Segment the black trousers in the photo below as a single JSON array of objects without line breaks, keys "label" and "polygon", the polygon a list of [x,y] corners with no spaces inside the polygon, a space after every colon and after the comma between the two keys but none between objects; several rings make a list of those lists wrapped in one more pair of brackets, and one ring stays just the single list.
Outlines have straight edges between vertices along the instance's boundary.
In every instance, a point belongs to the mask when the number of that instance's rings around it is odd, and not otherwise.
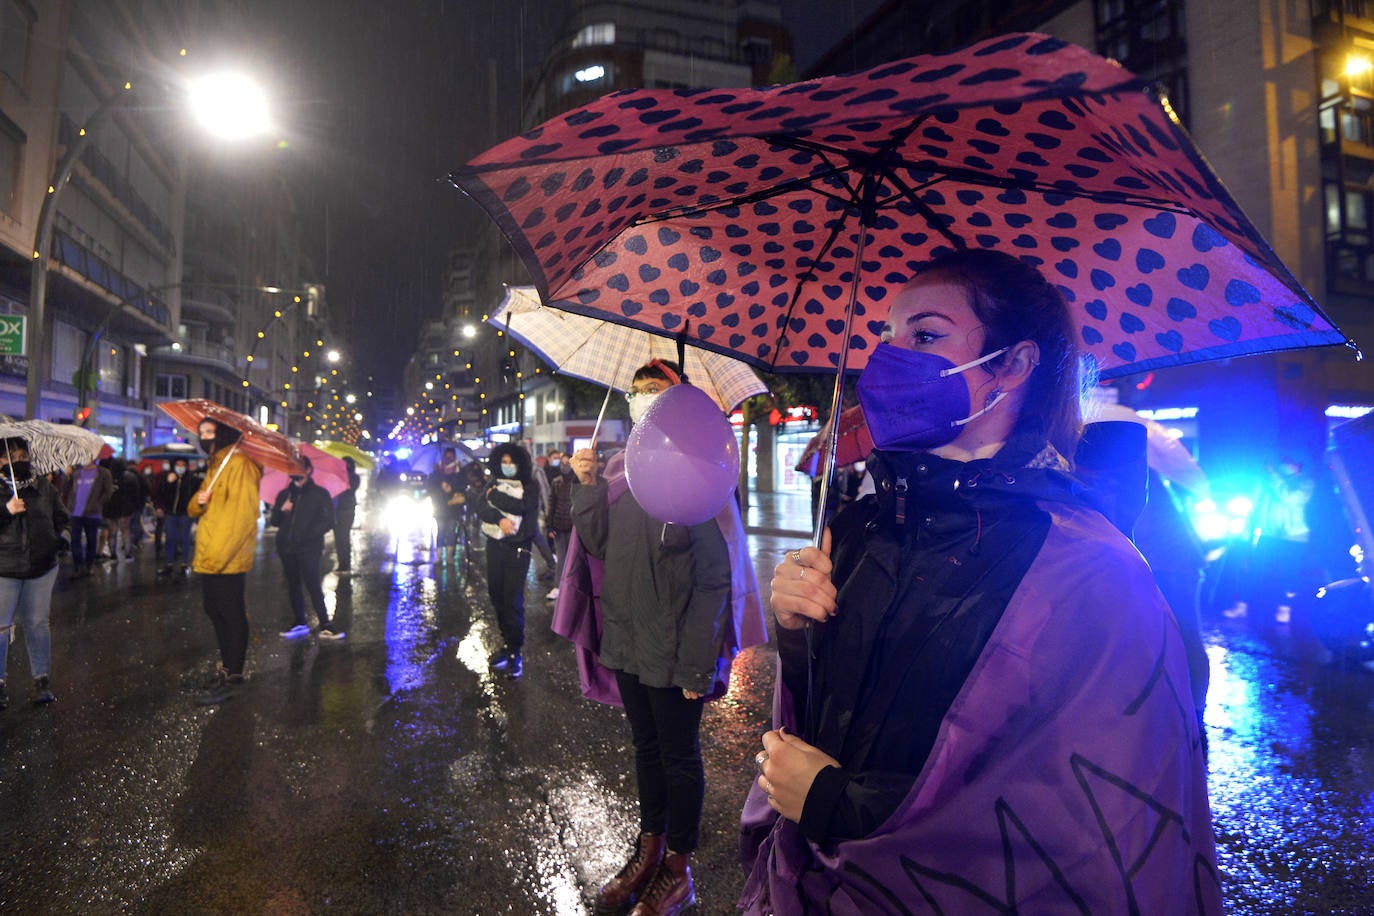
[{"label": "black trousers", "polygon": [[516,543],[488,537],[486,543],[486,569],[489,597],[495,610],[498,625],[508,651],[518,654],[522,649],[524,637],[525,593],[526,582],[531,560],[530,546],[527,542]]},{"label": "black trousers", "polygon": [[705,788],[705,778],[699,743],[699,731],[704,701],[687,699],[678,687],[660,688],[643,685],[635,675],[617,670],[616,678],[633,739],[642,833],[666,833],[668,850],[681,853],[692,852],[697,848]]},{"label": "black trousers", "polygon": [[308,550],[304,552],[281,554],[280,558],[285,575],[289,602],[297,625],[308,625],[305,608],[305,596],[308,595],[316,612],[321,628],[329,627],[329,616],[322,588],[321,550]]},{"label": "black trousers", "polygon": [[244,669],[249,631],[246,612],[245,593],[246,573],[232,574],[201,574],[201,580],[205,613],[210,619],[215,633],[223,666],[232,675],[241,675]]},{"label": "black trousers", "polygon": [[334,533],[337,564],[336,568],[340,570],[351,570],[351,530],[353,526],[355,515],[355,509],[337,511]]}]

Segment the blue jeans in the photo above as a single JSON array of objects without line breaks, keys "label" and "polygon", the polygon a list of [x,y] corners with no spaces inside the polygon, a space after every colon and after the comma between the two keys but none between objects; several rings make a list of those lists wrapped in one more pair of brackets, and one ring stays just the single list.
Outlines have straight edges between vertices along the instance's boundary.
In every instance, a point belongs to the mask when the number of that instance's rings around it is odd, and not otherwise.
[{"label": "blue jeans", "polygon": [[164,519],[164,558],[166,566],[171,566],[176,558],[179,550],[182,564],[187,566],[191,561],[191,551],[190,536],[192,524],[192,519],[185,515],[166,515]]},{"label": "blue jeans", "polygon": [[52,593],[59,569],[55,566],[46,573],[33,579],[0,577],[0,681],[6,678],[8,648],[13,639],[13,630],[16,618],[22,622],[31,673],[35,678],[49,674],[51,651],[49,620]]}]

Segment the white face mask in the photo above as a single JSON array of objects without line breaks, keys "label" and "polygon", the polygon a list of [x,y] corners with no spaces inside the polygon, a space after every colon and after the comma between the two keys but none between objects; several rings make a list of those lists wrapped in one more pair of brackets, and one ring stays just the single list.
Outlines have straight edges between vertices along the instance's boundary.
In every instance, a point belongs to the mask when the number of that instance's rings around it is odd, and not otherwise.
[{"label": "white face mask", "polygon": [[630,399],[628,403],[629,414],[632,422],[638,423],[654,402],[658,398],[660,393],[656,393],[650,394],[647,393],[643,394],[639,394]]}]

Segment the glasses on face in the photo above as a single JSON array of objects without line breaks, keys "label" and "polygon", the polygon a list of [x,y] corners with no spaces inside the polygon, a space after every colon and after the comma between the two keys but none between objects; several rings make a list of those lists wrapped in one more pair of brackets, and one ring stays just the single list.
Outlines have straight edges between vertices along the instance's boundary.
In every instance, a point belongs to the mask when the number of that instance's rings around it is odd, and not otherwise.
[{"label": "glasses on face", "polygon": [[654,395],[662,392],[666,386],[658,383],[651,383],[638,386],[633,386],[625,395],[626,400],[630,401],[639,396],[650,395]]}]

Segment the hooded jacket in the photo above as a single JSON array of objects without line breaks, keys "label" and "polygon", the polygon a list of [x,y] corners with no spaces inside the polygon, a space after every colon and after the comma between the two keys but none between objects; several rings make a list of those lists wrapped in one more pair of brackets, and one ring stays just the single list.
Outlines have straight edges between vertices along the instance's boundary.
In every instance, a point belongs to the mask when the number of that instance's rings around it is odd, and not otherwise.
[{"label": "hooded jacket", "polygon": [[608,479],[599,477],[594,483],[573,488],[573,522],[580,544],[590,556],[605,563],[600,592],[602,627],[598,661],[605,667],[635,675],[645,685],[658,688],[675,687],[706,695],[715,687],[722,647],[732,636],[732,570],[730,553],[721,528],[714,519],[693,526],[671,525],[652,518],[641,506],[627,486],[612,500]]},{"label": "hooded jacket", "polygon": [[962,464],[923,454],[875,454],[869,463],[878,491],[836,518],[833,535],[838,616],[813,628],[812,682],[808,684],[805,631],[780,631],[775,720],[841,762],[818,773],[797,824],[777,816],[755,785],[742,818],[742,851],[748,876],[740,906],[750,913],[936,913],[985,908],[1011,912],[1220,912],[1220,897],[1199,735],[1190,704],[1187,667],[1178,628],[1138,553],[1099,512],[1087,506],[1075,481],[1044,459],[1009,446],[992,459]]},{"label": "hooded jacket", "polygon": [[[607,563],[587,553],[575,527],[571,526],[568,551],[551,625],[553,631],[575,643],[582,693],[586,698],[611,705],[623,706],[614,670],[601,659],[603,624],[602,598]],[[724,541],[729,558],[730,594],[728,616],[718,644],[713,687],[702,694],[706,700],[720,699],[727,693],[734,658],[744,649],[767,642],[768,630],[738,502],[731,498],[713,521]],[[623,469],[623,452],[610,458],[605,471],[607,500],[614,506],[629,490]],[[570,472],[567,479],[571,492],[582,488]]]},{"label": "hooded jacket", "polygon": [[20,483],[18,494],[25,504],[25,512],[12,516],[6,507],[14,494],[7,475],[0,482],[0,577],[26,579],[42,576],[57,566],[59,552],[66,546],[69,513],[51,483],[44,476]]},{"label": "hooded jacket", "polygon": [[[508,544],[527,544],[533,539],[538,519],[539,491],[532,478],[532,464],[528,452],[518,446],[504,444],[494,448],[488,457],[488,465],[492,473],[477,507],[477,516],[487,525],[498,524],[503,517],[519,516],[518,527],[514,534],[499,539]],[[504,455],[511,455],[517,469],[514,478],[506,478],[500,472],[501,460]],[[518,487],[508,486],[518,483]]]},{"label": "hooded jacket", "polygon": [[221,426],[203,483],[197,493],[211,488],[212,498],[203,506],[194,497],[188,506],[188,516],[198,520],[192,568],[196,573],[218,575],[245,573],[252,568],[259,521],[261,468],[243,453],[231,447],[239,437],[226,427]]}]

